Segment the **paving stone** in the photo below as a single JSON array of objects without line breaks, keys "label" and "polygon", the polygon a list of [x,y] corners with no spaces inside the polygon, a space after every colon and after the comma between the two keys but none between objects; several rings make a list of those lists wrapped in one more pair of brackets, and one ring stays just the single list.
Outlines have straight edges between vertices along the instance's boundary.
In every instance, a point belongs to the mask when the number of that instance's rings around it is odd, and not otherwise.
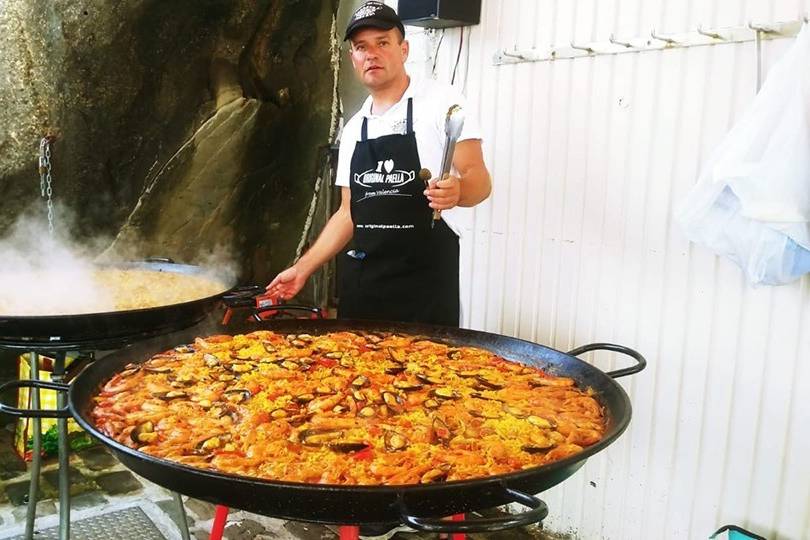
[{"label": "paving stone", "polygon": [[208,531],[201,529],[196,529],[198,530],[191,531],[191,533],[192,537],[196,540],[209,540],[210,538],[210,531]]},{"label": "paving stone", "polygon": [[[73,496],[98,489],[96,484],[90,479],[81,474],[79,470],[71,466],[69,469],[70,495]],[[51,488],[58,492],[59,482],[59,469],[54,469],[43,472],[42,476]]]},{"label": "paving stone", "polygon": [[190,498],[185,501],[185,505],[187,509],[192,511],[199,521],[206,521],[214,518],[215,512],[215,505],[207,502],[191,498]]},{"label": "paving stone", "polygon": [[70,505],[71,503],[71,509],[76,510],[106,505],[108,501],[100,492],[92,491],[71,498]]},{"label": "paving stone", "polygon": [[[176,503],[174,499],[167,500],[158,501],[157,504],[172,520],[178,528],[182,529],[182,521],[180,513]],[[195,523],[193,517],[186,512],[186,526],[190,529],[194,527]]]},{"label": "paving stone", "polygon": [[262,524],[250,519],[245,519],[234,523],[225,528],[224,537],[227,540],[254,540],[259,534],[271,534]]},{"label": "paving stone", "polygon": [[330,540],[338,537],[331,529],[323,525],[293,521],[284,523],[283,528],[296,538],[303,540]]},{"label": "paving stone", "polygon": [[109,495],[119,495],[136,491],[142,489],[142,484],[128,471],[118,471],[99,476],[95,478],[95,482]]},{"label": "paving stone", "polygon": [[118,460],[109,453],[104,447],[99,446],[95,446],[78,452],[77,455],[85,466],[90,470],[95,471],[110,469],[118,464]]},{"label": "paving stone", "polygon": [[[57,510],[53,500],[46,500],[38,502],[36,510],[36,517],[38,518],[49,515],[56,514]],[[25,521],[27,512],[27,505],[13,509],[12,513],[14,520],[21,523]]]},{"label": "paving stone", "polygon": [[[22,481],[20,482],[10,483],[5,486],[5,493],[12,505],[17,506],[23,505],[27,503],[29,490],[29,481]],[[40,482],[37,498],[41,500],[45,498],[42,489],[42,482]]]},{"label": "paving stone", "polygon": [[0,480],[9,480],[25,473],[27,468],[25,463],[17,454],[11,444],[2,444],[6,441],[0,441]]}]

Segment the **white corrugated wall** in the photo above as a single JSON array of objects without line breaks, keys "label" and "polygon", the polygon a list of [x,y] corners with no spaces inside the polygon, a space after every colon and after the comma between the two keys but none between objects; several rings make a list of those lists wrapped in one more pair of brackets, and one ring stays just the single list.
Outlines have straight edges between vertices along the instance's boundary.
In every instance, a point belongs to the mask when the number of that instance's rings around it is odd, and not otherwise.
[{"label": "white corrugated wall", "polygon": [[[635,413],[629,430],[607,450],[590,459],[576,476],[543,495],[551,510],[546,527],[585,539],[705,538],[722,524],[736,523],[772,539],[810,539],[810,279],[778,288],[749,288],[735,265],[687,242],[672,220],[673,209],[695,182],[702,163],[756,94],[755,44],[724,45],[495,67],[492,58],[497,49],[534,47],[647,35],[654,26],[661,33],[797,19],[808,10],[808,0],[484,0],[481,25],[466,29],[455,83],[463,87],[482,124],[486,159],[495,180],[492,198],[471,212],[463,242],[462,294],[466,326],[530,339],[563,350],[589,342],[608,341],[634,347],[650,359],[647,371],[621,381],[631,398]],[[416,80],[433,72],[433,51],[440,37],[413,29],[410,68]],[[449,81],[456,61],[461,31],[446,30],[436,61],[435,77]],[[779,39],[762,45],[766,71],[791,42]],[[626,360],[604,353],[587,358],[605,370]]]}]

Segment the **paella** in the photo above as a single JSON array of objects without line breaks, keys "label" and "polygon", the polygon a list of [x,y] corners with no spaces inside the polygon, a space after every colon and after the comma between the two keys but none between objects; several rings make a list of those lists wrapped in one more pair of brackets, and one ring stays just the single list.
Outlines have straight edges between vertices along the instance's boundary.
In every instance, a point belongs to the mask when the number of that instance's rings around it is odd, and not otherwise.
[{"label": "paella", "polygon": [[278,333],[262,329],[248,334],[199,337],[192,343],[166,350],[139,364],[131,364],[104,383],[93,401],[90,417],[102,433],[145,454],[194,467],[255,478],[335,485],[401,485],[472,479],[538,467],[576,454],[603,439],[606,428],[606,413],[591,388],[579,388],[573,379],[555,376],[532,366],[516,363],[481,348],[444,343],[421,336],[381,332],[341,331],[319,335]]}]

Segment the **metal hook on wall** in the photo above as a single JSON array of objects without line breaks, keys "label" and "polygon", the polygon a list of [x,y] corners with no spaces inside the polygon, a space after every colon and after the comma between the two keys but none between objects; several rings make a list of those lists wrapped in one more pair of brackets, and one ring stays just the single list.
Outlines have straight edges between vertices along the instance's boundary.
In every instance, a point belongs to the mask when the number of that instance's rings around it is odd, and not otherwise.
[{"label": "metal hook on wall", "polygon": [[592,54],[594,51],[591,47],[585,46],[577,45],[573,42],[569,42],[572,49],[573,48],[574,49],[586,51],[588,54]]},{"label": "metal hook on wall", "polygon": [[632,44],[628,42],[624,42],[616,40],[613,33],[611,33],[609,37],[609,42],[612,44],[626,47],[627,48],[632,48],[633,46]]},{"label": "metal hook on wall", "polygon": [[503,55],[508,57],[515,58],[526,61],[530,59],[526,57],[526,56],[520,53],[514,52],[516,53],[507,52],[509,51],[504,50],[502,53]]},{"label": "metal hook on wall", "polygon": [[656,40],[665,42],[670,45],[678,45],[678,42],[676,40],[663,36],[656,34],[656,32],[655,28],[652,28],[650,34],[651,37]]},{"label": "metal hook on wall", "polygon": [[753,30],[759,32],[770,34],[780,35],[780,31],[776,28],[765,25],[755,24],[753,22],[749,22],[748,27]]},{"label": "metal hook on wall", "polygon": [[716,32],[707,31],[703,29],[702,25],[697,26],[697,32],[702,35],[719,40],[724,41],[727,39],[724,36]]}]

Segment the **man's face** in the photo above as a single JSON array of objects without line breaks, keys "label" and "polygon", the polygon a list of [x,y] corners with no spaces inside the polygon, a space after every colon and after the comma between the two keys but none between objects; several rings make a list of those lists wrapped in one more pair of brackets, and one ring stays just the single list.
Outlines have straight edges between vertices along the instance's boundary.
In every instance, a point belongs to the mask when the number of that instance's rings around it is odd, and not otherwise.
[{"label": "man's face", "polygon": [[408,42],[401,39],[401,35],[396,27],[386,31],[373,28],[362,28],[354,33],[350,38],[351,44],[350,55],[355,72],[362,83],[371,90],[382,89],[398,80],[406,74],[404,65],[408,55]]}]

